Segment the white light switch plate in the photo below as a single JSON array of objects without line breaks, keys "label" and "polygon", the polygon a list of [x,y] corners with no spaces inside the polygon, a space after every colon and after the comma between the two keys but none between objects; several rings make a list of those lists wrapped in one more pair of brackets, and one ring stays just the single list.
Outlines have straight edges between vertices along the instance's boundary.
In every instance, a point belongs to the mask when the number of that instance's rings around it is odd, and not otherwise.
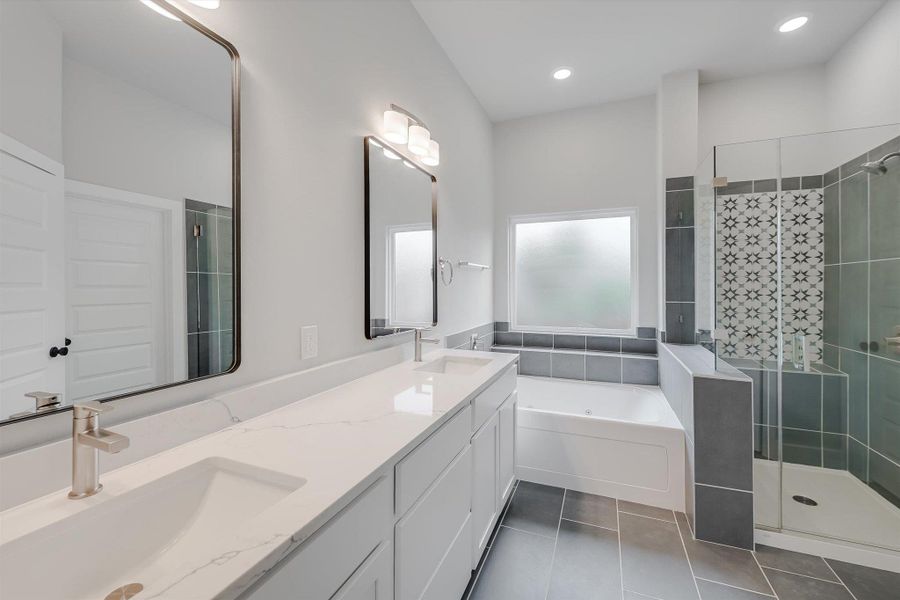
[{"label": "white light switch plate", "polygon": [[318,351],[317,326],[313,325],[311,326],[305,326],[301,328],[301,359],[308,359],[317,357]]}]

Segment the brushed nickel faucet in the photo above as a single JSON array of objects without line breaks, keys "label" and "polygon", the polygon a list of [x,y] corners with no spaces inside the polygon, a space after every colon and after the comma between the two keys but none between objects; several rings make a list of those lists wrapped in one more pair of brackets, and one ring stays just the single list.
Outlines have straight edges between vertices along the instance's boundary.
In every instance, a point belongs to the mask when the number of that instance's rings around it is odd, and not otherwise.
[{"label": "brushed nickel faucet", "polygon": [[415,362],[422,362],[422,343],[438,344],[441,340],[422,337],[423,331],[422,329],[416,328],[414,341],[415,345],[415,356],[414,358]]},{"label": "brushed nickel faucet", "polygon": [[100,428],[98,414],[112,410],[112,406],[108,407],[96,401],[77,404],[73,405],[72,452],[72,488],[68,495],[69,499],[78,499],[92,496],[103,489],[99,481],[99,458],[98,451],[114,454],[129,447],[129,437]]}]

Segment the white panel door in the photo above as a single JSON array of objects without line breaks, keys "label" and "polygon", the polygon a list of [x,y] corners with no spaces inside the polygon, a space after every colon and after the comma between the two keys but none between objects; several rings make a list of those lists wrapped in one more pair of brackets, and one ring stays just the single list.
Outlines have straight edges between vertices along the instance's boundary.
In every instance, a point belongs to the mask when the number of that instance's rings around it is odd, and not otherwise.
[{"label": "white panel door", "polygon": [[64,269],[63,184],[62,167],[4,136],[0,136],[0,420],[15,413],[34,409],[34,400],[24,396],[26,392],[43,391],[62,393],[65,402],[65,357],[50,358],[49,350],[52,346],[62,347],[66,336],[64,302]]},{"label": "white panel door", "polygon": [[72,401],[115,395],[170,382],[170,318],[168,314],[171,280],[168,274],[168,234],[165,213],[157,208],[129,199],[139,196],[77,183],[67,183],[65,204],[67,253],[66,266],[68,330],[72,343],[68,357],[68,392]]}]

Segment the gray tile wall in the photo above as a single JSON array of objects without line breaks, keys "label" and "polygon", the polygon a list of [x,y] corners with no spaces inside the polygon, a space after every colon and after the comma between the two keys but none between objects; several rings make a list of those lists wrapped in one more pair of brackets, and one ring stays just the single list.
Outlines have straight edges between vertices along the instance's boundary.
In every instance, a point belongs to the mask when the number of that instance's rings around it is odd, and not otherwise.
[{"label": "gray tile wall", "polygon": [[[232,209],[185,198],[186,294],[187,321],[188,377],[194,378],[223,372],[230,368],[233,361],[233,272]],[[199,227],[199,236],[195,236],[195,226]]]},{"label": "gray tile wall", "polygon": [[665,267],[665,284],[666,316],[664,340],[670,343],[695,343],[696,339],[695,325],[694,247],[694,177],[678,177],[666,179]]},{"label": "gray tile wall", "polygon": [[900,346],[890,345],[885,339],[900,335],[900,183],[900,169],[894,164],[885,175],[867,175],[858,166],[867,160],[877,160],[889,152],[900,151],[900,136],[825,174],[825,264],[823,358],[825,364],[847,374],[846,448],[842,447],[837,436],[827,436],[828,448],[823,438],[823,456],[837,456],[844,450],[845,469],[900,508],[900,441],[896,415],[900,414]]},{"label": "gray tile wall", "polygon": [[493,333],[494,351],[519,353],[519,374],[526,375],[604,382],[651,385],[658,385],[656,328],[638,328],[638,337],[597,336],[509,331],[509,322],[496,322]]},{"label": "gray tile wall", "polygon": [[[753,380],[739,376],[718,378],[698,375],[688,369],[663,343],[659,352],[659,373],[660,387],[685,429],[686,439],[686,512],[697,539],[744,548],[753,549],[753,513]],[[715,357],[709,354],[710,363]]]},{"label": "gray tile wall", "polygon": [[493,345],[494,329],[494,323],[490,322],[471,328],[444,337],[444,344],[445,348],[464,349],[472,350],[472,336],[475,335],[476,345],[475,350],[484,351],[489,351]]}]

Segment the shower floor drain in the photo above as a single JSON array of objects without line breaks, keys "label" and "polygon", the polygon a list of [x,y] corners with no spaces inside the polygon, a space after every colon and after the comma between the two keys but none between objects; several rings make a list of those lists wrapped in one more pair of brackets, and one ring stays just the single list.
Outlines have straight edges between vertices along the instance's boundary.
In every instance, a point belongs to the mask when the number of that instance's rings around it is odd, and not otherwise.
[{"label": "shower floor drain", "polygon": [[801,504],[808,506],[818,506],[818,503],[814,500],[810,498],[803,496],[799,495],[795,495],[791,498],[795,501]]},{"label": "shower floor drain", "polygon": [[131,583],[122,586],[112,591],[106,596],[104,600],[128,600],[134,597],[144,589],[143,585],[139,583]]}]

